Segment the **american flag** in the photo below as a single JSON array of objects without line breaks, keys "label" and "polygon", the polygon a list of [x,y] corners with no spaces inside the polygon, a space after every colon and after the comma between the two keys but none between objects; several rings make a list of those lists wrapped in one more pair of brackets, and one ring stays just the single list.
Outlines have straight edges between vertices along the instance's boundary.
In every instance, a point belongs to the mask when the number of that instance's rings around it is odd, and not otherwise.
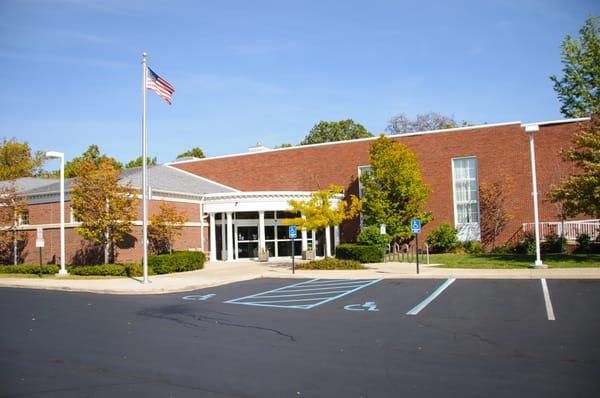
[{"label": "american flag", "polygon": [[175,90],[173,86],[165,80],[163,79],[148,67],[147,70],[146,88],[155,92],[167,102],[171,104],[173,94]]}]

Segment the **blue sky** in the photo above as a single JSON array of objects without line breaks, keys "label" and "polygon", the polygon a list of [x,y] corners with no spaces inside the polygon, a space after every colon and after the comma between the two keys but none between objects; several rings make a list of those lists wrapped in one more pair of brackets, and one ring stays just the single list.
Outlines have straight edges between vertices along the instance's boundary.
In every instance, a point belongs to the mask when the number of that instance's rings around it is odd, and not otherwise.
[{"label": "blue sky", "polygon": [[225,1],[1,0],[0,7],[0,136],[29,142],[34,150],[63,150],[67,159],[80,155],[92,142],[99,145],[102,151],[124,162],[141,155],[141,54],[148,51],[150,67],[176,87],[173,105],[169,106],[153,93],[148,93],[148,153],[165,163],[189,148],[199,145],[208,156],[242,152],[258,141],[270,147],[286,142],[298,143],[318,121],[352,118],[375,134],[383,132],[389,119],[402,111],[412,118],[418,113],[434,111],[477,124],[520,120],[524,122],[560,119],[559,105],[548,76],[560,73],[560,43],[566,34],[576,34],[588,15],[600,15],[599,1],[380,1]]}]

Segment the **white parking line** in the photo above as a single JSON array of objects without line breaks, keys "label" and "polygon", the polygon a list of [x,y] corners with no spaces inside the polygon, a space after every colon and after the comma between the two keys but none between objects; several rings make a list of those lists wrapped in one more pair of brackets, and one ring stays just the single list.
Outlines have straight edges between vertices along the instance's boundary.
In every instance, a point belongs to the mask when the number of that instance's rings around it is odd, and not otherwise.
[{"label": "white parking line", "polygon": [[546,279],[542,278],[541,281],[542,288],[544,297],[547,314],[548,320],[554,320],[556,319],[554,313],[548,290]]},{"label": "white parking line", "polygon": [[440,286],[428,297],[408,312],[407,311],[407,315],[416,315],[422,310],[438,296],[457,279],[451,278],[447,280]]}]

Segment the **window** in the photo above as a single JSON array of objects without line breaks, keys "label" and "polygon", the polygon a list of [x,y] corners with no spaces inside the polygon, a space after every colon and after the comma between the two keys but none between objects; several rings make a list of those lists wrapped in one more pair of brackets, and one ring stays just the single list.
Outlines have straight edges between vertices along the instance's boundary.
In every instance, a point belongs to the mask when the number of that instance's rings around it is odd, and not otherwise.
[{"label": "window", "polygon": [[480,228],[479,199],[477,169],[477,159],[474,157],[458,158],[452,160],[453,189],[454,193],[454,203],[455,225],[458,231],[458,238],[463,241],[480,239]]},{"label": "window", "polygon": [[29,211],[26,209],[19,212],[17,222],[18,225],[28,225],[29,223]]},{"label": "window", "polygon": [[[370,165],[365,165],[367,166],[359,166],[358,169],[358,181],[359,195],[359,199],[363,199],[364,195],[365,189],[361,182],[361,176],[364,174],[372,171],[372,169]],[[364,227],[364,219],[362,211],[359,215],[359,219],[360,229],[362,230]]]}]

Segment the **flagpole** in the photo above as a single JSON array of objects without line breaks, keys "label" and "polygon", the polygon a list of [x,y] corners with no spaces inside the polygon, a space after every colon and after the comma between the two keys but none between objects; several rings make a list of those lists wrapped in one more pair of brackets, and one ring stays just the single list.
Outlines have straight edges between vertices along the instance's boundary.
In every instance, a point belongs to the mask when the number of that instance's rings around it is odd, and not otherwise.
[{"label": "flagpole", "polygon": [[142,67],[143,71],[142,88],[142,103],[143,107],[142,118],[142,175],[143,219],[143,283],[146,284],[150,282],[148,278],[147,237],[147,220],[148,216],[147,211],[147,198],[148,194],[147,183],[147,150],[146,139],[147,135],[146,130],[146,91],[147,69],[147,53],[143,52],[143,56]]}]

